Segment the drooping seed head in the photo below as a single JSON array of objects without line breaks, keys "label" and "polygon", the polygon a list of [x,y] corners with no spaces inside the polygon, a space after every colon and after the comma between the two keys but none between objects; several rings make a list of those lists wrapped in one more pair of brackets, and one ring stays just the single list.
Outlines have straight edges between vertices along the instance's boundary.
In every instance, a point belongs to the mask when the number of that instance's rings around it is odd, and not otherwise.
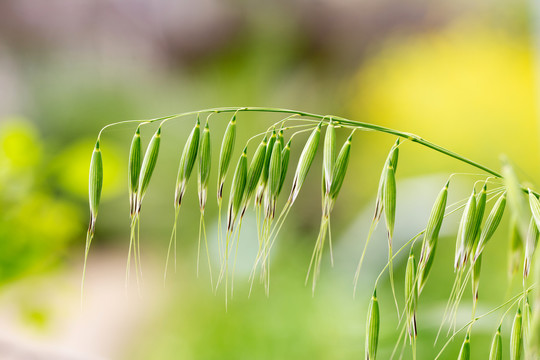
[{"label": "drooping seed head", "polygon": [[141,168],[141,147],[140,130],[140,126],[138,126],[134,135],[130,146],[130,150],[128,162],[128,185],[129,189],[130,209],[130,214],[133,215],[135,211],[136,197],[137,192],[138,188],[139,177]]},{"label": "drooping seed head", "polygon": [[229,231],[233,231],[233,226],[240,208],[244,194],[246,182],[247,174],[247,146],[241,155],[236,168],[233,178],[229,199],[229,207],[227,225]]},{"label": "drooping seed head", "polygon": [[522,340],[522,315],[519,306],[513,322],[510,341],[510,360],[518,360],[521,358],[522,346],[523,341]]},{"label": "drooping seed head", "polygon": [[199,146],[200,130],[200,124],[199,117],[197,117],[196,123],[189,136],[186,142],[181,155],[177,179],[175,198],[175,207],[180,206],[182,199],[196,159]]},{"label": "drooping seed head", "polygon": [[211,143],[209,125],[207,120],[201,139],[198,160],[198,182],[199,204],[200,210],[204,212],[205,207],[207,199],[207,195],[208,183],[209,178],[211,169]]},{"label": "drooping seed head", "polygon": [[317,150],[320,137],[321,128],[322,124],[320,122],[317,127],[313,130],[305,145],[303,150],[300,156],[294,178],[290,196],[288,201],[291,205],[295,201],[306,178],[314,158]]},{"label": "drooping seed head", "polygon": [[380,320],[379,307],[375,289],[368,307],[368,312],[366,324],[366,343],[365,347],[366,353],[366,360],[376,360],[379,332]]},{"label": "drooping seed head", "polygon": [[138,193],[137,197],[138,203],[136,211],[139,212],[140,210],[140,205],[144,197],[157,162],[157,157],[158,157],[161,139],[161,125],[155,133],[152,138],[146,149],[141,168],[141,173],[139,177]]},{"label": "drooping seed head", "polygon": [[223,191],[223,187],[228,170],[232,155],[235,143],[236,133],[236,113],[235,113],[229,123],[226,129],[222,142],[219,160],[218,175],[218,184],[217,195],[218,203],[222,203],[221,202]]},{"label": "drooping seed head", "polygon": [[336,159],[336,135],[334,123],[330,122],[326,129],[325,137],[323,147],[323,163],[325,183],[326,192],[328,192],[331,186],[334,166]]},{"label": "drooping seed head", "polygon": [[95,227],[95,222],[97,217],[101,194],[103,182],[103,168],[102,155],[100,149],[100,144],[99,138],[96,142],[91,158],[90,164],[89,179],[89,203],[91,218],[89,228],[89,233],[94,235]]},{"label": "drooping seed head", "polygon": [[440,230],[445,214],[448,192],[449,180],[439,193],[433,206],[430,215],[424,234],[420,259],[418,270],[418,291],[421,292],[427,280],[435,252]]},{"label": "drooping seed head", "polygon": [[470,358],[470,332],[468,331],[459,353],[458,360],[469,360]]},{"label": "drooping seed head", "polygon": [[501,330],[501,326],[499,326],[493,338],[490,351],[489,360],[502,360],[502,341]]},{"label": "drooping seed head", "polygon": [[474,258],[474,262],[483,251],[487,243],[491,238],[495,232],[499,225],[501,220],[504,213],[506,202],[506,193],[503,193],[499,198],[493,207],[487,219],[484,227],[481,232],[476,252]]}]

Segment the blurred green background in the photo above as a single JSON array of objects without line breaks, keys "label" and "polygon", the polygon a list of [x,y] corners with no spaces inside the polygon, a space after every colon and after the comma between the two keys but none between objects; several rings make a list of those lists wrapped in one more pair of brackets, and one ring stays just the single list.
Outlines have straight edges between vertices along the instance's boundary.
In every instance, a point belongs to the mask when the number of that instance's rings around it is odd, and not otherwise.
[{"label": "blurred green background", "polygon": [[[260,106],[288,108],[341,116],[412,132],[497,170],[501,153],[513,159],[519,176],[538,190],[539,150],[536,42],[533,1],[444,2],[383,0],[259,1],[137,1],[101,0],[93,2],[2,0],[0,10],[0,357],[12,359],[47,358],[64,359],[350,359],[363,357],[366,310],[375,278],[386,263],[386,239],[381,225],[371,244],[355,300],[352,295],[352,279],[369,227],[380,170],[394,138],[370,132],[356,133],[348,176],[333,214],[334,268],[326,251],[315,297],[304,281],[320,220],[320,153],[301,195],[285,225],[272,260],[271,296],[267,298],[258,284],[248,300],[248,275],[256,252],[255,219],[249,215],[243,227],[234,296],[226,312],[223,291],[213,294],[203,255],[199,278],[196,269],[199,212],[194,178],[181,210],[177,270],[162,286],[165,255],[173,219],[172,201],[178,157],[194,118],[172,122],[164,129],[162,151],[142,209],[141,232],[143,279],[139,296],[134,281],[125,287],[124,278],[129,236],[129,223],[126,178],[129,144],[135,127],[128,125],[116,127],[104,133],[102,144],[105,168],[104,190],[95,239],[90,254],[82,309],[79,290],[88,213],[87,186],[89,158],[99,129],[109,123],[129,119],[142,119],[219,106]],[[478,171],[413,144],[404,144],[400,154],[396,242],[401,245],[425,226],[431,205],[450,173]],[[420,302],[418,358],[433,359],[444,343],[433,344],[451,286],[454,239],[459,216],[446,220],[435,266]],[[509,282],[507,274],[507,218],[484,258],[479,313],[492,309],[520,287]],[[399,334],[391,292],[385,276],[378,291],[382,312],[380,359],[389,358]],[[485,357],[501,312],[475,325],[472,344],[473,358]],[[281,117],[240,114],[238,122],[239,137],[245,140]],[[452,202],[468,196],[474,177],[457,177],[450,190]],[[216,249],[216,209],[211,182],[207,223],[211,245]],[[400,302],[406,253],[394,263]],[[470,296],[467,290],[457,325],[464,325],[470,315]],[[446,351],[445,359],[455,357],[464,335],[460,333]],[[229,116],[218,115],[212,134],[222,134]],[[293,160],[302,149],[299,142],[293,145]],[[143,131],[143,144],[149,140],[153,129]],[[214,135],[213,149],[219,149],[219,135]],[[404,349],[404,358],[411,358],[409,347]]]}]

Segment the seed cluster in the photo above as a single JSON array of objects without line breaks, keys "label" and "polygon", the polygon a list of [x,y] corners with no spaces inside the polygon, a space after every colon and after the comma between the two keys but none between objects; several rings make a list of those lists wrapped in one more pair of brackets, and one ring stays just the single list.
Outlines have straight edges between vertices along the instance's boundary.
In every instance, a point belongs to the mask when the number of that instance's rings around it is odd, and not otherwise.
[{"label": "seed cluster", "polygon": [[[479,296],[482,260],[483,254],[503,219],[507,201],[510,209],[509,276],[514,277],[522,267],[523,290],[498,308],[506,309],[493,338],[489,355],[489,359],[501,359],[503,351],[502,328],[504,318],[511,309],[517,309],[510,333],[510,359],[540,357],[540,290],[535,290],[531,278],[534,256],[538,243],[540,223],[540,202],[538,192],[523,188],[509,161],[503,158],[502,175],[413,135],[375,125],[350,121],[342,118],[276,109],[225,108],[220,110],[195,112],[195,123],[181,150],[173,206],[175,215],[165,266],[166,277],[171,250],[176,263],[177,228],[180,210],[192,172],[196,171],[200,215],[197,272],[202,237],[205,245],[212,288],[216,290],[224,283],[226,304],[229,295],[233,295],[234,274],[243,218],[252,204],[257,221],[258,250],[250,277],[251,289],[257,274],[269,294],[271,252],[279,233],[311,170],[323,135],[321,177],[321,222],[306,279],[311,278],[314,292],[327,241],[332,264],[331,215],[345,178],[350,160],[353,136],[356,130],[373,130],[398,135],[385,160],[379,181],[373,218],[355,276],[355,290],[369,241],[383,215],[388,245],[388,261],[377,279],[369,304],[366,322],[365,359],[376,359],[381,321],[377,288],[380,278],[387,271],[402,331],[396,347],[408,338],[415,359],[417,337],[421,335],[417,326],[419,298],[426,287],[433,264],[442,226],[446,217],[455,212],[461,212],[456,239],[454,262],[455,279],[439,331],[448,323],[448,334],[454,330],[443,350],[459,332],[466,329],[466,334],[459,352],[458,359],[470,359],[473,324],[484,317],[475,315]],[[474,183],[468,197],[462,201],[448,205],[449,186],[454,174],[446,181],[435,200],[424,229],[397,251],[393,251],[396,223],[399,148],[403,145],[400,137],[418,143],[477,167],[490,174]],[[133,259],[138,283],[142,275],[139,233],[141,206],[154,172],[160,149],[162,127],[167,121],[187,115],[178,115],[139,122],[132,139],[128,157],[128,193],[131,224],[126,277],[126,286],[129,280],[130,264]],[[220,112],[233,113],[222,138],[217,167],[217,182],[219,274],[214,285],[204,218],[212,169],[212,156],[210,116]],[[87,234],[83,272],[83,282],[90,245],[94,235],[103,182],[103,163],[100,145],[101,131],[91,156],[89,180],[90,223]],[[243,148],[236,148],[237,122],[242,123],[239,113],[247,110],[293,114],[279,121],[262,133],[251,138]],[[405,267],[402,312],[395,291],[393,266],[395,258],[408,246],[409,252]],[[469,280],[472,288],[472,320],[456,332],[456,315]],[[144,126],[160,121],[142,156],[142,131]],[[279,199],[286,185],[288,170],[296,158],[296,165],[287,199]],[[291,148],[293,138],[301,137],[309,132],[300,154],[295,154]],[[348,134],[338,152],[337,141],[343,129]],[[200,115],[208,114],[202,133]],[[226,220],[222,227],[222,207],[224,203]],[[252,141],[258,142],[254,152],[250,155]],[[531,292],[536,296],[535,302],[528,302]],[[420,238],[421,246],[415,246]]]}]

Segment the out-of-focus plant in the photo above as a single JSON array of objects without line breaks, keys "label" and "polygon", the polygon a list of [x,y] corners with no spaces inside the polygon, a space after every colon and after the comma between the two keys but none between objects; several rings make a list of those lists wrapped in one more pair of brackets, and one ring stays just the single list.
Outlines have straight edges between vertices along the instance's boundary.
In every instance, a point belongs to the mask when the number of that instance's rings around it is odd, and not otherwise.
[{"label": "out-of-focus plant", "polygon": [[7,119],[0,126],[0,285],[10,282],[28,275],[34,275],[59,263],[70,241],[78,235],[81,211],[75,204],[57,196],[62,189],[50,185],[53,167],[45,145],[40,139],[36,129],[27,120],[14,118]]}]

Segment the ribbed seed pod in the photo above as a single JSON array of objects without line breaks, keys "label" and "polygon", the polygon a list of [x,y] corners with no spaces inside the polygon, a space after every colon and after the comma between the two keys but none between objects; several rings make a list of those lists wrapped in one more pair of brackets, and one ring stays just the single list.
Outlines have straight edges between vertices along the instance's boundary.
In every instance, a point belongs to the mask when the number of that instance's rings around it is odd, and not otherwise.
[{"label": "ribbed seed pod", "polygon": [[428,267],[428,264],[431,265],[435,252],[441,226],[444,218],[448,194],[449,181],[448,181],[439,193],[433,206],[430,215],[424,234],[420,259],[418,267],[418,291],[421,292],[428,277],[431,266]]},{"label": "ribbed seed pod", "polygon": [[93,235],[95,231],[95,222],[97,217],[101,194],[103,182],[103,168],[102,155],[100,149],[100,144],[99,138],[96,142],[91,158],[90,164],[89,179],[89,203],[91,218],[88,232]]},{"label": "ribbed seed pod", "polygon": [[291,144],[291,140],[289,140],[282,152],[282,162],[281,171],[280,182],[278,190],[278,195],[280,194],[283,187],[284,182],[286,178],[288,168],[289,164]]},{"label": "ribbed seed pod", "polygon": [[277,135],[277,137],[276,141],[279,143],[280,143],[281,148],[283,148],[285,144],[284,143],[284,133],[283,129],[280,129]]},{"label": "ribbed seed pod", "polygon": [[455,258],[455,269],[459,269],[466,263],[468,256],[467,249],[469,249],[472,242],[471,236],[474,230],[476,215],[475,217],[476,207],[476,194],[474,188],[470,197],[466,205],[459,225],[457,242]]},{"label": "ribbed seed pod", "polygon": [[476,243],[475,243],[478,238],[480,231],[482,223],[486,205],[487,191],[487,185],[484,185],[481,191],[476,198],[476,204],[475,219],[474,228],[471,235],[471,239],[474,241],[471,243],[471,247],[476,247]]},{"label": "ribbed seed pod", "polygon": [[470,335],[469,331],[468,331],[459,353],[458,360],[469,360],[470,358]]},{"label": "ribbed seed pod", "polygon": [[418,290],[415,282],[416,280],[416,262],[414,256],[413,247],[412,245],[406,267],[405,278],[405,304],[407,324],[408,331],[411,344],[413,343],[413,339],[417,337],[416,320],[416,310],[418,295]]},{"label": "ribbed seed pod", "polygon": [[217,195],[218,203],[221,203],[223,192],[223,187],[228,170],[229,166],[231,160],[235,142],[236,134],[236,114],[234,114],[228,125],[224,134],[220,152],[218,172],[218,184]]},{"label": "ribbed seed pod", "polygon": [[522,346],[522,315],[519,306],[513,322],[510,341],[510,360],[518,360],[521,358]]},{"label": "ribbed seed pod", "polygon": [[267,144],[264,162],[262,171],[259,183],[257,187],[256,199],[255,202],[260,205],[262,202],[266,188],[268,180],[270,163],[270,159],[272,154],[272,151],[277,139],[276,129],[274,128],[270,137]]},{"label": "ribbed seed pod", "polygon": [[246,188],[244,194],[244,207],[246,207],[252,196],[255,190],[260,179],[264,164],[266,154],[267,142],[267,138],[266,135],[258,146],[254,154],[248,170],[247,177]]},{"label": "ribbed seed pod", "polygon": [[493,207],[487,219],[484,227],[481,232],[476,252],[474,258],[474,262],[478,257],[483,251],[487,243],[493,235],[499,225],[501,220],[504,213],[506,202],[506,193],[502,194]]},{"label": "ribbed seed pod", "polygon": [[308,139],[300,156],[294,178],[290,196],[288,201],[291,205],[295,201],[306,178],[314,158],[317,150],[320,137],[321,127],[321,123],[313,130],[313,131]]},{"label": "ribbed seed pod", "polygon": [[499,326],[493,338],[490,351],[489,360],[502,360],[502,341],[501,330],[501,326]]},{"label": "ribbed seed pod", "polygon": [[325,137],[323,147],[323,164],[325,183],[325,188],[327,193],[328,193],[332,183],[332,179],[334,166],[336,159],[336,135],[334,123],[330,122],[326,129]]},{"label": "ribbed seed pod", "polygon": [[343,183],[347,170],[350,157],[350,153],[352,141],[352,132],[342,147],[336,159],[332,174],[332,182],[329,191],[330,200],[335,201],[339,193]]},{"label": "ribbed seed pod", "polygon": [[198,160],[198,184],[199,202],[200,210],[204,212],[207,200],[207,196],[208,182],[210,174],[211,168],[211,143],[209,125],[207,120],[205,126],[200,143],[200,146]]},{"label": "ribbed seed pod", "polygon": [[180,206],[189,179],[196,160],[199,146],[200,130],[200,122],[198,116],[196,123],[189,136],[183,149],[180,161],[176,184],[175,201],[175,207]]},{"label": "ribbed seed pod", "polygon": [[394,228],[395,222],[396,200],[396,185],[394,169],[391,163],[388,163],[387,167],[386,178],[384,184],[383,199],[384,205],[384,209],[388,238],[390,242],[393,237]]},{"label": "ribbed seed pod", "polygon": [[282,155],[282,145],[278,140],[273,147],[272,152],[269,169],[269,173],[267,189],[267,193],[265,202],[266,206],[266,213],[268,217],[273,219],[275,215],[275,210],[277,199],[279,192],[280,181],[281,177]]},{"label": "ribbed seed pod", "polygon": [[525,246],[525,251],[523,271],[523,277],[526,278],[528,277],[530,271],[530,267],[532,262],[532,258],[538,242],[539,232],[535,222],[534,218],[531,218],[529,225]]},{"label": "ribbed seed pod", "polygon": [[282,151],[283,149],[281,144],[278,140],[273,147],[270,161],[268,181],[269,194],[273,197],[277,198],[280,181],[281,177],[282,155]]},{"label": "ribbed seed pod", "polygon": [[366,355],[365,360],[376,360],[377,349],[378,345],[379,330],[380,320],[379,307],[375,289],[373,294],[368,308],[368,312],[366,324],[366,343],[365,347]]},{"label": "ribbed seed pod", "polygon": [[143,160],[141,168],[141,174],[139,178],[138,193],[137,197],[138,203],[136,211],[137,213],[140,212],[140,207],[156,165],[159,152],[161,137],[161,125],[155,133],[147,147]]},{"label": "ribbed seed pod", "polygon": [[387,175],[388,164],[392,164],[394,169],[394,175],[396,171],[399,155],[399,151],[398,147],[399,143],[399,137],[395,143],[392,147],[388,155],[380,177],[377,194],[375,210],[373,220],[374,222],[378,222],[383,213],[384,205],[384,190],[385,182]]},{"label": "ribbed seed pod", "polygon": [[276,143],[277,137],[276,131],[274,128],[272,134],[268,142],[265,157],[263,169],[261,177],[263,183],[264,183],[265,186],[268,180],[270,163],[273,148],[275,143]]},{"label": "ribbed seed pod", "polygon": [[136,196],[138,189],[138,185],[141,167],[141,147],[140,130],[140,126],[138,126],[134,135],[130,146],[130,150],[128,164],[128,185],[129,189],[130,211],[130,215],[133,216],[135,212],[136,202]]},{"label": "ribbed seed pod", "polygon": [[241,204],[244,193],[246,183],[247,173],[247,148],[244,148],[243,152],[238,162],[233,178],[229,199],[227,227],[228,231],[232,231],[235,220],[240,209]]}]

